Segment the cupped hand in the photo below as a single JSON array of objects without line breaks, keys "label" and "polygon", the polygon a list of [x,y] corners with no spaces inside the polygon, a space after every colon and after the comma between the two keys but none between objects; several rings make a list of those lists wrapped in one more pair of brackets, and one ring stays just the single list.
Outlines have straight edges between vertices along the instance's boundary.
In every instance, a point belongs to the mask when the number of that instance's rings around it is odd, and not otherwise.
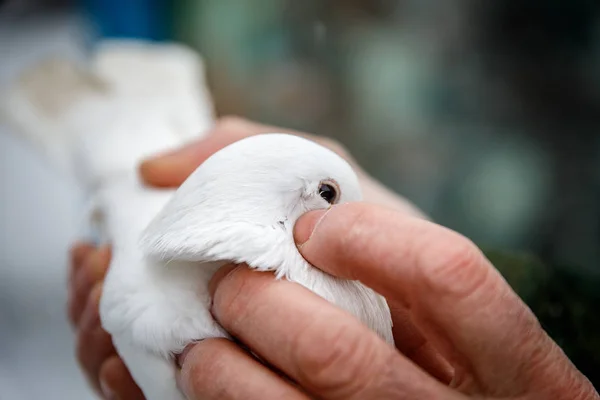
[{"label": "cupped hand", "polygon": [[[272,368],[268,368],[232,342],[211,338],[190,346],[179,360],[182,366],[180,377],[181,387],[190,399],[367,399],[549,399],[590,400],[599,398],[592,385],[572,364],[557,345],[545,333],[535,317],[473,243],[456,233],[427,221],[402,214],[387,208],[357,203],[335,206],[329,210],[308,213],[297,222],[294,233],[300,252],[313,265],[336,276],[360,280],[386,297],[393,312],[395,338],[399,349],[392,348],[353,317],[295,283],[274,280],[271,274],[254,272],[242,266],[229,266],[218,272],[211,283],[214,316],[224,328]],[[439,363],[439,353],[452,367],[452,381],[446,385],[444,363]]]}]

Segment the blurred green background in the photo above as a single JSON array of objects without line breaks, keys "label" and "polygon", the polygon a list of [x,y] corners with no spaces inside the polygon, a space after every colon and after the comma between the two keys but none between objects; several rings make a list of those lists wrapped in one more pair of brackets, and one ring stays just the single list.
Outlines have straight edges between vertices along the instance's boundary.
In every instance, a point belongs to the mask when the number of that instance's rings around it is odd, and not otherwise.
[{"label": "blurred green background", "polygon": [[198,49],[205,57],[218,111],[335,137],[344,144],[372,174],[422,208],[438,222],[463,233],[482,246],[508,280],[534,310],[545,327],[596,385],[600,385],[600,324],[596,307],[600,307],[600,50],[600,2],[583,0],[565,1],[512,0],[486,3],[467,1],[440,2],[417,0],[393,1],[301,1],[285,0],[231,1],[181,1],[174,11],[174,36]]},{"label": "blurred green background", "polygon": [[315,1],[271,0],[233,1],[179,1],[173,11],[172,36],[198,49],[205,56],[211,85],[219,114],[239,114],[253,119],[335,137],[347,146],[367,169],[392,188],[411,199],[434,218],[485,245],[531,251],[553,263],[565,263],[588,274],[599,275],[600,229],[600,28],[600,4],[596,1],[534,1],[530,0],[491,2],[485,6],[473,1],[434,2],[430,1]]},{"label": "blurred green background", "polygon": [[488,251],[490,258],[537,314],[546,328],[598,388],[600,384],[600,324],[596,307],[600,306],[600,4],[597,0],[507,0],[498,2],[406,0],[229,0],[129,1],[90,0],[81,2],[55,1],[53,5],[78,10],[90,28],[90,45],[100,37],[140,37],[155,40],[178,40],[199,50],[205,59],[209,81],[219,114],[235,114],[264,122],[330,136],[342,142],[367,170],[397,192],[412,200],[436,221],[466,235]]}]

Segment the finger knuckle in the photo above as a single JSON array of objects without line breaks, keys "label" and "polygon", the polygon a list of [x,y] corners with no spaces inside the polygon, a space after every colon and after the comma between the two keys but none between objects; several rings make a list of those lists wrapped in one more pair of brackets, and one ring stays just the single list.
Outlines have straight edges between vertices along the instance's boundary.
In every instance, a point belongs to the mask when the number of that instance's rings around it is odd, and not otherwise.
[{"label": "finger knuckle", "polygon": [[490,268],[483,262],[484,258],[478,248],[468,239],[453,232],[445,232],[442,236],[432,238],[429,249],[424,249],[420,265],[416,269],[420,275],[420,281],[424,283],[428,289],[432,289],[439,293],[451,294],[459,298],[468,297],[484,286],[490,275]]},{"label": "finger knuckle", "polygon": [[261,288],[268,283],[262,279],[258,279],[261,275],[244,267],[237,267],[228,274],[221,282],[215,293],[214,300],[213,311],[221,324],[227,329],[237,333],[237,327],[243,324],[246,318],[251,318],[255,309],[253,305],[256,298],[256,293],[261,293]]},{"label": "finger knuckle", "polygon": [[338,254],[343,254],[345,258],[351,260],[364,258],[364,254],[371,254],[374,249],[374,238],[367,234],[369,231],[369,227],[373,222],[373,216],[368,208],[360,204],[352,203],[339,206],[338,212],[344,213],[343,218],[339,218],[345,226],[339,231],[345,234],[333,235],[338,241]]},{"label": "finger knuckle", "polygon": [[[372,375],[378,373],[379,369],[374,364],[374,360],[378,359],[373,341],[367,340],[355,330],[345,326],[340,326],[324,332],[316,327],[310,327],[304,330],[296,342],[294,353],[293,357],[296,361],[301,379],[318,392],[333,398],[346,398],[361,391]],[[315,341],[314,337],[321,338]]]},{"label": "finger knuckle", "polygon": [[225,339],[207,339],[195,345],[187,356],[186,361],[182,368],[183,381],[188,393],[192,393],[196,395],[200,395],[206,392],[208,386],[219,381],[219,377],[223,370],[223,368],[227,368],[227,357],[223,356],[227,354],[226,350],[227,344]]}]

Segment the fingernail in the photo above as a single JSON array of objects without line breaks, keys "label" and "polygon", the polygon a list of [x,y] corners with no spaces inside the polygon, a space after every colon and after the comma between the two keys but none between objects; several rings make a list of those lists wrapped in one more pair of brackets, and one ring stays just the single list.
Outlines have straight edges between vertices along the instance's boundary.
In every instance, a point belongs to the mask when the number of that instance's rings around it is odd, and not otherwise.
[{"label": "fingernail", "polygon": [[104,398],[106,400],[112,400],[116,399],[116,397],[114,393],[105,382],[101,380],[100,383],[101,390]]},{"label": "fingernail", "polygon": [[294,238],[297,246],[300,247],[304,245],[311,237],[313,233],[319,224],[331,208],[325,210],[312,211],[305,214],[299,218],[294,227]]},{"label": "fingernail", "polygon": [[142,162],[139,167],[138,172],[144,183],[159,187],[171,187],[180,185],[198,166],[206,157],[202,150],[204,146],[204,141],[199,141],[181,148],[154,156],[147,159]]},{"label": "fingernail", "polygon": [[[211,298],[213,297],[219,284],[230,272],[234,270],[238,266],[235,264],[226,264],[215,272],[209,283],[209,291]],[[212,309],[212,303],[211,306]]]},{"label": "fingernail", "polygon": [[185,361],[185,359],[195,344],[202,340],[200,340],[195,342],[188,344],[180,354],[176,355],[175,361],[178,368],[181,369]]},{"label": "fingernail", "polygon": [[183,351],[175,356],[175,363],[177,364],[177,368],[181,369],[183,366],[184,361],[185,363],[185,359],[190,351],[190,350],[192,346],[191,344],[188,344]]},{"label": "fingernail", "polygon": [[142,178],[146,181],[152,181],[152,178],[158,171],[164,173],[167,171],[177,171],[183,167],[185,167],[188,157],[184,156],[188,150],[185,148],[180,148],[152,156],[142,161],[139,166],[139,172]]}]

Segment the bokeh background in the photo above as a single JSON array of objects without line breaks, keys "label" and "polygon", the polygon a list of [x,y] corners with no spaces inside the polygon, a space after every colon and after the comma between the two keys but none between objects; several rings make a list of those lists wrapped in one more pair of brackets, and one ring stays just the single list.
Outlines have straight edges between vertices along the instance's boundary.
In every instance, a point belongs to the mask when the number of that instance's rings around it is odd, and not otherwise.
[{"label": "bokeh background", "polygon": [[[134,37],[157,41],[179,41],[199,50],[205,59],[209,82],[219,114],[235,114],[264,122],[331,136],[342,142],[369,172],[416,204],[438,222],[463,233],[481,245],[579,367],[599,386],[600,380],[600,296],[600,2],[594,0],[507,0],[495,2],[407,0],[129,0],[44,1],[0,0],[0,86],[11,82],[25,66],[55,52],[82,60],[101,37]],[[72,337],[64,318],[66,249],[75,236],[81,209],[81,192],[51,169],[6,127],[0,125],[0,399],[81,399],[91,397],[73,361]]]}]

